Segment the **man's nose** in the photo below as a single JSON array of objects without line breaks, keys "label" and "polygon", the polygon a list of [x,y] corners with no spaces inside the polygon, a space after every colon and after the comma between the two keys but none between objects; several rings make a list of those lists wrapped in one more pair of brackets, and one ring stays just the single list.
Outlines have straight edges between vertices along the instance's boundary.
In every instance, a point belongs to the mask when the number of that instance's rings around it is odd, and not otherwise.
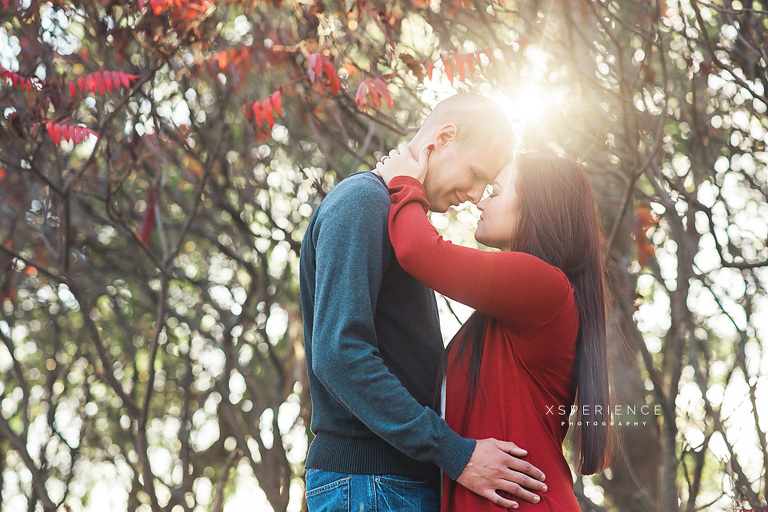
[{"label": "man's nose", "polygon": [[475,188],[469,191],[467,195],[468,199],[474,204],[478,205],[482,198],[485,188]]}]

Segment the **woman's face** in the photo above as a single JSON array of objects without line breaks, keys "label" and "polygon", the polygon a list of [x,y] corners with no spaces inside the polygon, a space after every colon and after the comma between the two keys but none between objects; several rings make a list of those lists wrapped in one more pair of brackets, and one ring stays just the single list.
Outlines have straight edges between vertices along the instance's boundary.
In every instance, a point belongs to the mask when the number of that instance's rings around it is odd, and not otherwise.
[{"label": "woman's face", "polygon": [[486,246],[493,247],[503,250],[511,250],[512,238],[519,217],[517,197],[515,186],[517,174],[517,164],[513,162],[506,165],[501,171],[492,185],[492,193],[477,204],[481,214],[475,234],[475,239]]}]

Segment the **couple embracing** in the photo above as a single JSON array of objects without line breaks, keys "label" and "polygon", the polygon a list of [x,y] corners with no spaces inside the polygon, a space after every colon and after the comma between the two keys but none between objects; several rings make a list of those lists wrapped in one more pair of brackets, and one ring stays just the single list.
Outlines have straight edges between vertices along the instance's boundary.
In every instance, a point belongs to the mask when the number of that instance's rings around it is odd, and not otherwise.
[{"label": "couple embracing", "polygon": [[[572,475],[562,450],[569,418],[547,413],[553,405],[609,405],[602,245],[594,199],[587,177],[576,162],[551,154],[535,152],[512,154],[513,140],[510,124],[495,102],[481,95],[457,95],[438,104],[411,141],[383,158],[374,171],[357,173],[342,181],[325,199],[312,217],[302,244],[300,274],[306,355],[313,406],[311,429],[315,435],[306,460],[306,495],[309,511],[479,511],[500,509],[577,512]],[[482,213],[475,234],[476,241],[500,251],[487,251],[455,245],[441,237],[427,218],[427,210],[442,212],[465,201],[475,202]],[[592,474],[604,468],[609,454],[609,432],[604,426],[580,426],[573,437],[579,450],[579,473]],[[434,290],[476,310],[445,349],[441,336]]]}]

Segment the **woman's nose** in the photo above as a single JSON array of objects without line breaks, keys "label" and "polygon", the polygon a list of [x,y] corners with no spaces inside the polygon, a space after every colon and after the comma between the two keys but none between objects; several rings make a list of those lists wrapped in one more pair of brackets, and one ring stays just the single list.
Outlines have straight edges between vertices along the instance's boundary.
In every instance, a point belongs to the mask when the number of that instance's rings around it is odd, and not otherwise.
[{"label": "woman's nose", "polygon": [[476,204],[477,208],[481,211],[484,211],[486,205],[488,200],[488,198],[484,198],[486,199],[483,199]]}]

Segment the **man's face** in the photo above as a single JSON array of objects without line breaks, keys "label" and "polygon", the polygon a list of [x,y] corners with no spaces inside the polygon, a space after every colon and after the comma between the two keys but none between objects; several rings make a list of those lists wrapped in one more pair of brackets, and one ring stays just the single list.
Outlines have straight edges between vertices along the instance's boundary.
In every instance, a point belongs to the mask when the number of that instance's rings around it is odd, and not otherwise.
[{"label": "man's face", "polygon": [[450,207],[469,201],[475,204],[481,200],[487,185],[493,182],[501,169],[499,158],[499,150],[492,144],[462,144],[453,139],[444,144],[438,144],[429,156],[428,170],[424,184],[431,211],[444,212]]}]

